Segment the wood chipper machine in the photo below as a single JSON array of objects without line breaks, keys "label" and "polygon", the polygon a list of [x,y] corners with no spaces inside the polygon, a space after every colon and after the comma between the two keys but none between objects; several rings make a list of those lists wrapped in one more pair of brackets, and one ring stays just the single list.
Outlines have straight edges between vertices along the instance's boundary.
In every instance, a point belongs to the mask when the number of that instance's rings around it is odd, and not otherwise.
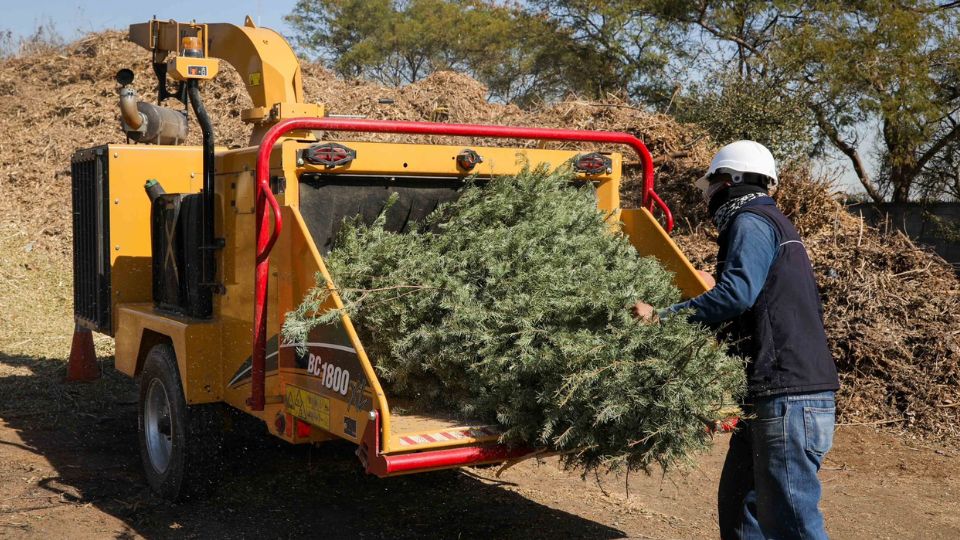
[{"label": "wood chipper machine", "polygon": [[[453,199],[468,178],[516,174],[526,163],[559,166],[572,163],[580,178],[595,184],[599,208],[610,214],[642,254],[655,256],[673,273],[686,298],[704,292],[705,284],[666,233],[673,225],[669,210],[654,190],[652,158],[641,140],[625,133],[422,122],[381,121],[327,115],[323,105],[305,103],[298,60],[283,36],[247,21],[244,26],[154,20],[130,26],[129,39],[150,51],[158,84],[157,104],[137,100],[129,69],[118,73],[122,127],[132,144],[109,144],[77,151],[72,158],[75,316],[77,325],[68,373],[74,378],[88,377],[93,358],[91,330],[115,338],[115,369],[140,380],[139,435],[143,465],[150,486],[169,499],[204,489],[218,466],[224,404],[261,420],[273,435],[296,445],[342,438],[355,444],[364,470],[382,477],[470,465],[497,463],[522,456],[526,450],[499,444],[499,426],[401,412],[402,405],[388,395],[348,315],[337,325],[315,328],[307,343],[285,343],[279,335],[285,313],[296,308],[321,275],[333,293],[322,310],[343,307],[324,262],[344,218],[375,219],[393,193],[406,219],[386,225],[400,231],[428,215],[438,204]],[[344,132],[451,136],[493,140],[568,141],[630,147],[643,166],[643,208],[620,209],[621,153],[553,149],[345,141]],[[217,147],[216,129],[203,105],[203,82],[216,77],[221,60],[237,70],[253,103],[239,114],[253,129],[248,147],[232,149]],[[188,113],[195,115],[202,132],[202,146],[185,146]],[[663,213],[665,228],[651,214],[657,209]]]}]

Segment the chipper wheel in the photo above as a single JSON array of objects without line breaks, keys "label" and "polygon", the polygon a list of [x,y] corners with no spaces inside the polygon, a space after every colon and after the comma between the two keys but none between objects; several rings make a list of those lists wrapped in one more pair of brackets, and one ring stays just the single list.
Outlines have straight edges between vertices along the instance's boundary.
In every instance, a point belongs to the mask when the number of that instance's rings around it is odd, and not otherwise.
[{"label": "chipper wheel", "polygon": [[174,500],[208,494],[219,482],[222,462],[223,434],[223,417],[219,404],[187,406],[173,348],[165,343],[153,347],[147,355],[140,379],[138,426],[140,450],[145,474],[151,487],[164,498]]}]

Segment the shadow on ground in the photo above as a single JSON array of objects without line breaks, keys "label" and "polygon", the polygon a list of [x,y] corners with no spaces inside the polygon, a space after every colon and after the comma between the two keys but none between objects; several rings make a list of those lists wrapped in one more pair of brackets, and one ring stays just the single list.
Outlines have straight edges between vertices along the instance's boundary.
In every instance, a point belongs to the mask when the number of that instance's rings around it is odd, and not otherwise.
[{"label": "shadow on ground", "polygon": [[623,532],[531,501],[518,494],[475,477],[471,471],[444,471],[381,480],[363,473],[349,443],[328,443],[319,447],[293,446],[271,440],[267,435],[255,434],[230,447],[223,485],[206,500],[172,504],[153,496],[142,477],[136,433],[136,383],[112,369],[112,359],[104,361],[104,377],[95,383],[64,383],[65,364],[61,360],[0,355],[0,417],[21,441],[0,440],[0,444],[18,446],[47,460],[54,469],[31,488],[38,494],[68,504],[89,504],[121,520],[126,528],[115,533],[118,538],[139,534],[148,537],[275,537],[308,536],[366,538],[446,537],[455,538],[502,537],[529,538],[613,538],[625,536]]}]

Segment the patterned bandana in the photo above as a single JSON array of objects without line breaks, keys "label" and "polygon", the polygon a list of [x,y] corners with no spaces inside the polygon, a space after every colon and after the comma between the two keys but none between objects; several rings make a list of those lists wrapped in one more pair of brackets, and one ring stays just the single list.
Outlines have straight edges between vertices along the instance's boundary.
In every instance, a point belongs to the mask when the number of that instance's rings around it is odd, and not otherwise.
[{"label": "patterned bandana", "polygon": [[732,218],[740,208],[749,202],[762,197],[770,197],[766,193],[754,192],[729,200],[717,209],[712,218],[720,233],[724,231],[730,223]]}]

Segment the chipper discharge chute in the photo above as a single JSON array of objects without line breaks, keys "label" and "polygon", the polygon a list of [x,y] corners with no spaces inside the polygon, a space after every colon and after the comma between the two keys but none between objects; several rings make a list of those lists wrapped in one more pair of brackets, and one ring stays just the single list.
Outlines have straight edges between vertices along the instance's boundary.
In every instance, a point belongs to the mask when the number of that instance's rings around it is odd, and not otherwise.
[{"label": "chipper discharge chute", "polygon": [[[284,343],[279,336],[285,313],[297,307],[321,274],[332,292],[322,310],[343,307],[323,261],[344,218],[375,219],[393,193],[405,218],[387,226],[400,231],[410,228],[442,202],[455,198],[467,178],[515,174],[525,163],[572,164],[582,179],[595,183],[599,207],[611,214],[611,227],[620,224],[640,253],[656,256],[672,272],[685,297],[704,292],[704,283],[650,212],[662,209],[669,231],[673,218],[653,189],[653,164],[648,150],[634,135],[618,133],[418,122],[394,122],[326,116],[324,106],[304,103],[299,64],[283,37],[248,20],[244,26],[153,21],[130,26],[130,39],[151,51],[158,82],[158,105],[137,101],[128,69],[119,75],[122,127],[136,144],[108,145],[77,151],[72,162],[74,218],[75,316],[79,327],[115,337],[117,370],[140,379],[140,446],[147,478],[154,489],[171,498],[204,489],[217,466],[224,404],[264,421],[270,433],[292,443],[313,443],[341,437],[358,445],[357,453],[368,473],[385,476],[501,461],[521,456],[528,450],[498,444],[499,426],[401,412],[402,405],[388,395],[347,314],[337,325],[314,328],[306,343]],[[434,135],[489,139],[528,139],[626,145],[639,155],[644,169],[643,208],[620,209],[621,154],[616,153],[466,145],[408,144],[343,140],[347,132]],[[240,114],[252,127],[250,146],[236,149],[217,148],[215,129],[203,105],[201,83],[217,74],[221,58],[236,68],[254,103]],[[198,119],[204,145],[185,146],[187,109]],[[164,101],[182,104],[182,109],[165,108]]]}]

